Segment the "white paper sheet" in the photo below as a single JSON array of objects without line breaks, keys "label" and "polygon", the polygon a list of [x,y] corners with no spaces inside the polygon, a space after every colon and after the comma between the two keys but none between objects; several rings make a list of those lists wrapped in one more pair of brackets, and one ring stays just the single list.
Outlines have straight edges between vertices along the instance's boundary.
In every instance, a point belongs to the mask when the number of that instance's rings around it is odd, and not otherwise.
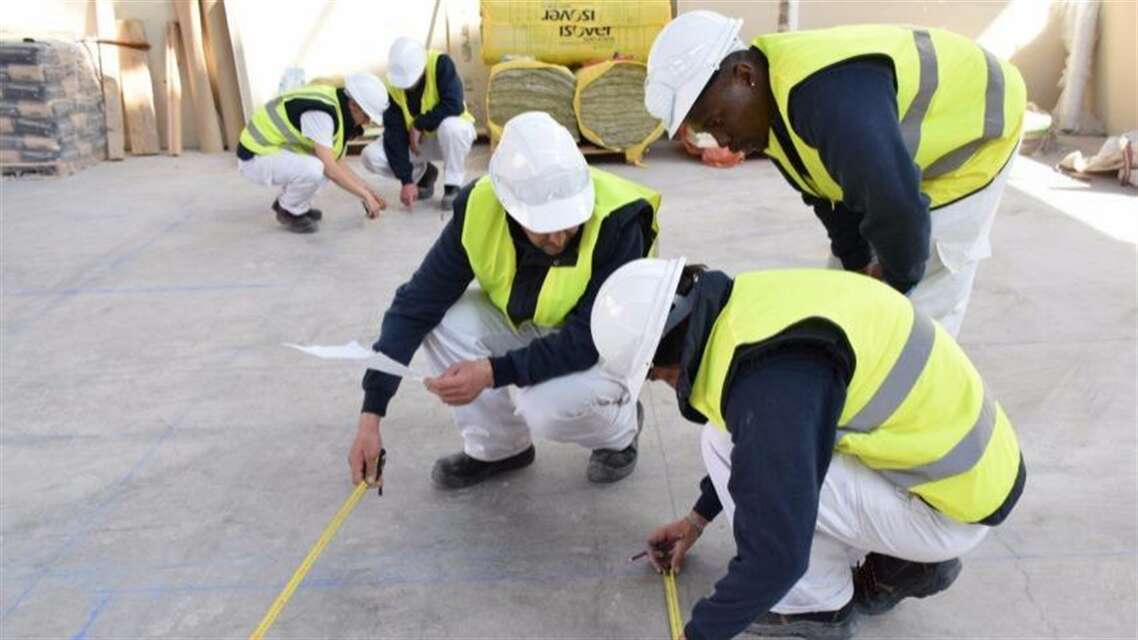
[{"label": "white paper sheet", "polygon": [[403,365],[383,354],[361,345],[356,340],[346,344],[337,346],[325,346],[317,345],[305,346],[289,343],[282,343],[283,345],[322,359],[351,360],[364,364],[368,368],[378,370],[393,375],[418,381],[422,381],[425,375],[414,369]]}]

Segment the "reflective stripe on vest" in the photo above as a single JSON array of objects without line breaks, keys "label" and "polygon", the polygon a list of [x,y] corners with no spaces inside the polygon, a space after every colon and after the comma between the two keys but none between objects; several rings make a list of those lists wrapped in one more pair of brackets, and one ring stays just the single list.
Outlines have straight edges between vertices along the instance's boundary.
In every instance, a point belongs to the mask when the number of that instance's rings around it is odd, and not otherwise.
[{"label": "reflective stripe on vest", "polygon": [[894,67],[902,139],[913,160],[922,169],[922,191],[928,195],[933,208],[956,201],[988,185],[1013,153],[1021,134],[1027,94],[1022,78],[1014,66],[997,58],[968,39],[944,30],[867,25],[766,35],[752,41],[767,57],[772,91],[792,143],[806,171],[805,176],[795,169],[773,132],[766,153],[777,161],[799,190],[837,203],[843,199],[842,189],[826,169],[817,151],[800,138],[788,120],[790,97],[794,89],[817,72],[851,59],[879,56],[888,58]]},{"label": "reflective stripe on vest", "polygon": [[980,522],[1000,507],[1014,485],[1021,456],[1011,424],[997,403],[987,397],[979,374],[951,336],[935,323],[915,311],[908,299],[879,282],[853,274],[824,270],[791,270],[748,273],[736,278],[730,298],[714,324],[689,396],[690,405],[725,430],[723,394],[739,348],[763,343],[806,319],[825,319],[842,330],[854,353],[855,365],[838,425],[837,451],[854,456],[898,486],[916,494],[943,513],[962,522]]},{"label": "reflective stripe on vest", "polygon": [[[390,84],[385,77],[384,82],[392,101],[396,103],[402,110],[406,125],[409,131],[413,126],[415,117],[434,108],[441,101],[436,79],[436,67],[438,59],[442,52],[435,50],[428,50],[424,74],[426,75],[419,111],[413,115],[409,109],[406,90],[397,88]],[[464,105],[464,110],[460,117],[469,122],[474,123],[474,117]],[[426,132],[428,136],[434,132]]]},{"label": "reflective stripe on vest", "polygon": [[[640,199],[647,200],[653,209],[652,228],[658,234],[658,214],[661,198],[657,192],[610,173],[590,168],[594,185],[595,203],[593,214],[581,227],[577,258],[575,265],[550,267],[541,286],[532,322],[539,327],[557,327],[561,325],[585,292],[592,276],[593,253],[604,219],[621,207]],[[495,196],[489,176],[478,179],[467,200],[462,231],[462,243],[479,286],[512,326],[508,306],[516,271],[516,251],[506,219],[508,215]]]},{"label": "reflective stripe on vest", "polygon": [[286,105],[293,100],[307,100],[319,102],[331,107],[335,114],[335,128],[332,151],[336,157],[341,157],[346,149],[344,138],[344,120],[336,88],[331,86],[314,84],[301,87],[287,92],[271,100],[255,112],[240,135],[240,143],[253,153],[260,155],[269,155],[283,149],[298,153],[313,154],[315,150],[315,143],[304,136],[298,127],[294,127],[288,118]]}]

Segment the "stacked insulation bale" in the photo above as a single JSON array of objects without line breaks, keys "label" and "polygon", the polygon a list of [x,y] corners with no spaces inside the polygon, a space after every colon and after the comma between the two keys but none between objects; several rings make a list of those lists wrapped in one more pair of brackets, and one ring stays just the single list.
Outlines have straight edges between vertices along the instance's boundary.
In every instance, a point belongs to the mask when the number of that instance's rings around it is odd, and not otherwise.
[{"label": "stacked insulation bale", "polygon": [[581,134],[588,140],[601,147],[624,153],[627,162],[639,165],[646,147],[660,137],[665,129],[662,122],[647,112],[644,106],[644,85],[646,74],[646,64],[629,60],[611,60],[584,67],[577,72],[577,85],[573,104]]},{"label": "stacked insulation bale", "polygon": [[556,121],[568,129],[576,142],[580,137],[573,105],[576,78],[573,73],[566,67],[530,59],[518,59],[497,64],[491,68],[487,96],[487,118],[492,143],[496,143],[506,122],[515,115],[527,111],[545,111]]},{"label": "stacked insulation bale", "polygon": [[81,45],[62,41],[25,41],[0,41],[0,168],[4,174],[37,173],[64,175],[98,162],[105,156],[106,144],[101,88],[89,56]]}]

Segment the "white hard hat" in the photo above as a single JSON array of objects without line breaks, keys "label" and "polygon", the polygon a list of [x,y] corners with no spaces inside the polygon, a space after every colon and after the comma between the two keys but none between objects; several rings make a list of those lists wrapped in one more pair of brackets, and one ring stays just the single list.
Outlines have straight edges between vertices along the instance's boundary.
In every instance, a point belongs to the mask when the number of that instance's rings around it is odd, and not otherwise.
[{"label": "white hard hat", "polygon": [[709,80],[727,54],[746,48],[737,37],[742,24],[742,19],[730,18],[708,10],[696,10],[679,15],[665,26],[656,37],[649,55],[645,85],[645,109],[665,124],[669,137],[673,137]]},{"label": "white hard hat", "polygon": [[384,112],[388,106],[388,95],[386,89],[378,77],[368,73],[352,73],[345,78],[345,90],[350,98],[354,100],[359,105],[372,121],[377,123],[382,122]]},{"label": "white hard hat", "polygon": [[673,259],[644,258],[627,263],[611,274],[602,285],[595,299],[591,313],[591,333],[603,369],[617,379],[628,381],[630,398],[637,398],[661,338],[686,260],[681,257]]},{"label": "white hard hat", "polygon": [[511,217],[527,230],[536,233],[549,233],[566,229],[585,222],[592,215],[595,199],[593,181],[584,156],[568,131],[545,112],[531,111],[516,115],[505,124],[500,140],[490,160],[489,173],[495,195]]},{"label": "white hard hat", "polygon": [[423,74],[426,64],[426,51],[423,45],[416,41],[406,37],[399,37],[392,45],[389,51],[388,62],[387,80],[393,86],[400,89],[406,89],[415,85]]}]

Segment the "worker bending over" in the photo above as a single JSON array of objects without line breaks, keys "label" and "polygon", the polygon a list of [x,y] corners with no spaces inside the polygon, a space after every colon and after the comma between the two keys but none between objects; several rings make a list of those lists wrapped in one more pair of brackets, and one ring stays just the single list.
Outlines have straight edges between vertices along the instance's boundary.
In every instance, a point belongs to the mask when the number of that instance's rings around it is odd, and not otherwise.
[{"label": "worker bending over", "polygon": [[867,25],[763,35],[746,47],[736,38],[742,22],[706,10],[680,14],[659,33],[649,55],[645,100],[648,111],[665,122],[672,136],[684,121],[693,131],[709,133],[730,150],[766,154],[827,227],[834,264],[881,278],[957,336],[968,303],[978,262],[990,255],[989,234],[1021,135],[1025,102],[1025,86],[1017,69],[962,36],[938,29]]},{"label": "worker bending over", "polygon": [[[590,312],[596,292],[606,277],[624,263],[646,256],[655,243],[659,194],[617,176],[590,168],[568,132],[544,112],[527,112],[511,118],[490,161],[489,174],[463,189],[455,202],[454,215],[409,282],[398,288],[373,348],[402,363],[408,363],[422,342],[437,377],[426,381],[428,389],[454,408],[454,419],[465,444],[461,452],[437,460],[431,476],[440,488],[458,488],[476,484],[499,472],[528,466],[534,459],[533,435],[592,449],[586,475],[592,482],[612,482],[627,476],[635,468],[640,411],[627,379],[611,376],[599,368],[589,328]],[[374,462],[381,448],[380,424],[400,379],[371,369],[362,380],[365,394],[357,435],[348,457],[354,482],[376,480]],[[467,290],[473,280],[479,288]]]},{"label": "worker bending over", "polygon": [[708,522],[724,510],[733,530],[738,552],[712,594],[696,603],[686,628],[686,639],[730,638],[745,630],[754,635],[833,639],[851,637],[860,614],[881,614],[905,597],[924,597],[948,588],[961,570],[960,555],[974,549],[992,527],[1004,521],[1022,494],[1027,472],[1010,422],[952,336],[892,288],[862,275],[821,269],[759,271],[736,276],[684,266],[682,260],[647,259],[621,267],[602,287],[593,308],[592,329],[602,365],[614,374],[663,380],[675,389],[681,413],[692,422],[704,423],[701,447],[708,474],[701,483],[701,495],[688,516],[655,530],[648,539],[657,568],[677,568]]},{"label": "worker bending over", "polygon": [[310,233],[317,231],[323,212],[310,206],[314,197],[327,178],[362,200],[367,217],[375,218],[386,205],[385,200],[348,166],[345,157],[346,142],[363,134],[362,127],[383,114],[388,104],[386,91],[378,78],[369,74],[358,73],[347,76],[344,89],[322,84],[311,84],[285,92],[257,110],[241,133],[236,151],[239,173],[257,184],[280,186],[281,191],[272,205],[277,221],[291,232]]},{"label": "worker bending over", "polygon": [[410,209],[416,200],[426,200],[432,197],[439,170],[431,161],[442,161],[445,167],[444,190],[440,205],[443,210],[450,210],[464,181],[464,165],[476,136],[473,116],[466,110],[462,81],[450,56],[435,50],[425,50],[423,46],[408,38],[398,38],[390,48],[386,81],[391,103],[383,117],[383,140],[368,144],[363,153],[364,164],[370,171],[398,179],[402,184],[399,200]]}]

